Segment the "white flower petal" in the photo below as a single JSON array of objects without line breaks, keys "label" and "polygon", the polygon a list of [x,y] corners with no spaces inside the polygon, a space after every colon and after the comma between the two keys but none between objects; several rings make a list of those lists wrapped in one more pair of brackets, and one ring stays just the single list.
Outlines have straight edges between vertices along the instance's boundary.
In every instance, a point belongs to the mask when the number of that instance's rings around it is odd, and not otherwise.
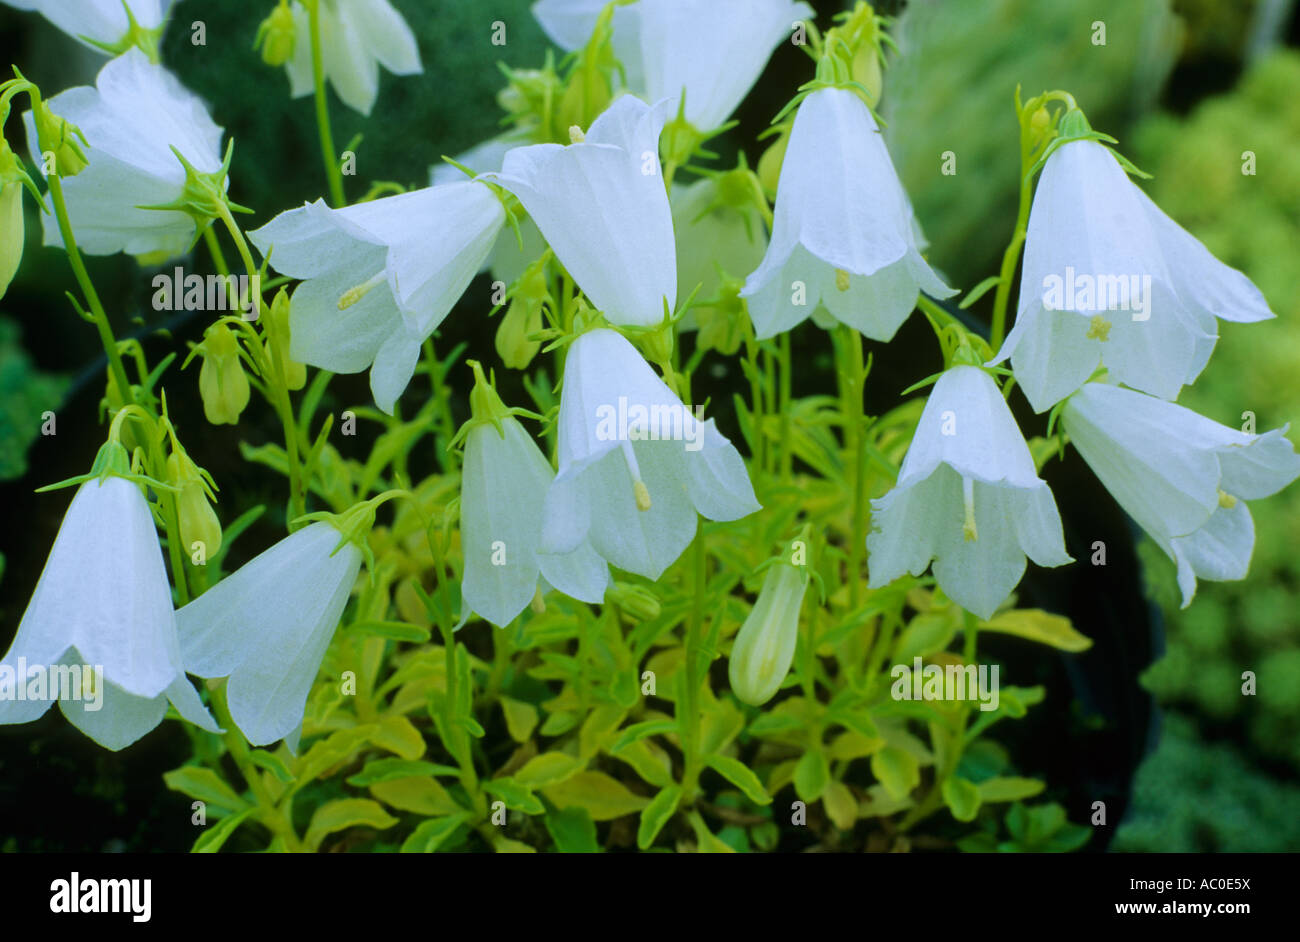
[{"label": "white flower petal", "polygon": [[762,71],[775,47],[791,35],[793,22],[812,18],[812,11],[806,4],[780,0],[642,0],[627,8],[627,16],[615,22],[616,36],[631,30],[639,53],[641,84],[633,89],[651,101],[669,98],[675,113],[684,94],[686,120],[701,130],[710,131],[722,125],[742,101]]},{"label": "white flower petal", "polygon": [[675,257],[671,212],[658,161],[658,141],[667,113],[662,103],[654,108],[629,95],[615,101],[591,126],[584,141],[565,147],[543,144],[517,148],[507,153],[501,174],[486,174],[518,197],[562,263],[594,305],[614,324],[648,326],[660,323],[677,293]]},{"label": "white flower petal", "polygon": [[498,627],[506,627],[530,602],[537,590],[539,567],[536,550],[541,538],[543,496],[554,474],[539,449],[516,419],[504,417],[500,434],[491,424],[474,427],[466,436],[461,491],[461,535],[464,564],[461,595],[472,610]]},{"label": "white flower petal", "polygon": [[182,654],[187,671],[208,678],[229,676],[228,695],[232,719],[253,745],[264,745],[287,736],[301,721],[306,698],[360,569],[361,553],[351,542],[334,551],[342,537],[329,523],[319,522],[291,534],[176,613]]},{"label": "white flower petal", "polygon": [[1230,581],[1244,579],[1248,572],[1254,541],[1253,520],[1245,503],[1239,500],[1232,508],[1217,508],[1205,525],[1189,535],[1172,538],[1168,549],[1177,564],[1179,586],[1183,597],[1182,607],[1186,609],[1194,596],[1197,578],[1215,581]]}]

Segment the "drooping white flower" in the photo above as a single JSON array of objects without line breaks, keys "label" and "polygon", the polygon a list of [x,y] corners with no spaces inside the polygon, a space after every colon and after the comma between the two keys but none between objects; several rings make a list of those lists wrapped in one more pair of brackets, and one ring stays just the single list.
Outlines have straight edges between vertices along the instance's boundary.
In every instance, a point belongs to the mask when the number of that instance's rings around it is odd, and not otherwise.
[{"label": "drooping white flower", "polygon": [[819,302],[837,319],[872,339],[888,341],[915,307],[919,291],[941,298],[955,294],[935,274],[919,254],[911,209],[870,109],[852,91],[824,87],[810,94],[799,106],[780,173],[772,238],[762,264],[750,275],[743,290],[758,338],[763,339],[791,329],[813,313]]},{"label": "drooping white flower", "polygon": [[742,458],[711,420],[701,421],[674,395],[627,340],[611,329],[596,329],[582,335],[570,346],[566,361],[558,429],[559,471],[545,498],[542,551],[567,555],[588,539],[601,558],[624,570],[656,580],[689,544],[696,530],[696,512],[712,520],[736,520],[759,509]]},{"label": "drooping white flower", "polygon": [[767,702],[780,688],[790,670],[797,644],[800,611],[808,583],[808,574],[782,558],[771,565],[766,572],[755,604],[736,635],[729,659],[729,678],[732,691],[742,702],[757,706]]},{"label": "drooping white flower", "polygon": [[1134,184],[1106,146],[1083,139],[1063,145],[1049,157],[1038,182],[1028,226],[1017,319],[995,363],[1010,357],[1017,381],[1035,410],[1041,413],[1080,387],[1102,363],[1114,381],[1172,401],[1203,369],[1217,340],[1217,318],[1248,323],[1273,317],[1264,298],[1246,276],[1218,261],[1198,240],[1171,220]]},{"label": "drooping white flower", "polygon": [[475,417],[484,421],[468,430],[465,444],[460,512],[464,569],[461,595],[469,608],[500,628],[510,624],[538,593],[538,576],[567,595],[589,603],[602,602],[609,581],[607,565],[585,539],[568,554],[553,555],[540,552],[543,527],[543,499],[556,474],[533,439],[516,419],[510,416],[480,375],[475,394],[492,397],[487,404],[500,428],[475,409]]},{"label": "drooping white flower", "polygon": [[106,51],[103,47],[118,47],[129,41],[132,17],[139,29],[159,32],[172,0],[0,0],[7,5],[21,10],[38,12],[61,31],[102,52]]},{"label": "drooping white flower", "polygon": [[[344,104],[365,115],[369,115],[377,97],[380,64],[395,75],[414,75],[423,72],[416,40],[407,23],[387,0],[319,0],[321,54],[324,74]],[[311,95],[314,89],[309,16],[305,7],[295,0],[293,7],[296,38],[292,57],[285,64],[293,98]]]},{"label": "drooping white flower", "polygon": [[614,20],[614,46],[620,56],[636,62],[640,81],[629,75],[630,90],[651,102],[669,98],[675,115],[684,94],[685,119],[701,131],[711,131],[725,123],[756,81],[777,45],[791,36],[794,24],[814,16],[808,4],[789,0],[640,0],[624,8],[618,8]]},{"label": "drooping white flower", "polygon": [[229,678],[226,693],[232,719],[251,744],[266,745],[287,737],[295,748],[309,692],[359,572],[363,556],[359,548],[329,522],[320,521],[295,532],[269,548],[176,613],[181,655],[187,670],[206,679]]},{"label": "drooping white flower", "polygon": [[[222,168],[221,140],[223,131],[211,120],[203,103],[162,66],[153,63],[136,47],[109,61],[99,72],[95,87],[77,87],[60,93],[46,102],[53,113],[79,127],[89,146],[84,148],[89,164],[77,174],[63,179],[71,226],[80,249],[89,254],[177,255],[183,253],[194,239],[196,223],[191,216],[179,211],[138,208],[175,202],[182,197],[187,172],[172,150],[173,146],[199,173],[215,173]],[[42,214],[45,245],[63,245],[54,214]],[[24,114],[29,148],[33,154],[42,153],[31,111]]]},{"label": "drooping white flower", "polygon": [[634,97],[625,96],[615,101],[591,126],[584,138],[566,146],[549,143],[516,148],[506,153],[500,174],[485,174],[517,196],[561,262],[593,304],[612,324],[650,326],[663,322],[666,307],[676,298],[677,285],[672,217],[658,158],[658,140],[665,121],[665,105],[649,106]]},{"label": "drooping white flower", "polygon": [[1038,478],[1030,452],[995,382],[979,367],[962,365],[949,369],[937,381],[927,403],[893,489],[873,502],[873,532],[867,536],[871,588],[883,587],[906,572],[919,576],[933,560],[934,577],[945,593],[961,607],[987,620],[1007,598],[1023,576],[1027,556],[1043,567],[1068,563],[1059,514],[1047,483]]},{"label": "drooping white flower", "polygon": [[[183,672],[169,583],[150,510],[138,486],[118,476],[84,482],[73,497],[13,643],[0,664],[0,724],[23,723],[41,718],[57,698],[67,719],[106,749],[119,750],[141,738],[161,722],[170,701],[184,718],[212,732],[219,731]],[[59,667],[80,669],[81,691],[53,684]],[[89,696],[87,674],[102,668],[102,684]],[[32,699],[38,676],[44,690]]]},{"label": "drooping white flower", "polygon": [[1118,503],[1174,561],[1185,608],[1194,596],[1197,578],[1219,581],[1245,578],[1254,545],[1253,521],[1245,501],[1272,496],[1300,476],[1300,458],[1285,435],[1288,426],[1258,436],[1229,428],[1176,404],[1106,383],[1096,382],[1086,384],[1066,400],[1060,417],[1071,442]]},{"label": "drooping white flower", "polygon": [[291,358],[335,372],[354,373],[370,367],[371,388],[378,406],[389,414],[414,373],[423,341],[437,328],[487,258],[505,221],[504,211],[498,198],[483,184],[463,181],[370,201],[335,210],[318,201],[280,215],[248,236],[280,273],[303,280],[292,295],[290,313]]}]

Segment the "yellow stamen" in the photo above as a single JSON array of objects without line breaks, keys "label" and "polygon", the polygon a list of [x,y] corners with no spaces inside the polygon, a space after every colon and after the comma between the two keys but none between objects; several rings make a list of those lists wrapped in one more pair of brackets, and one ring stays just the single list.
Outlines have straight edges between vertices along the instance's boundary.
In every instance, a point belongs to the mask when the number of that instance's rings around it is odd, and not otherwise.
[{"label": "yellow stamen", "polygon": [[973,494],[973,482],[967,478],[963,478],[963,496],[965,515],[963,527],[963,537],[966,542],[976,541],[978,536],[976,525]]},{"label": "yellow stamen", "polygon": [[845,292],[849,290],[850,286],[850,275],[848,271],[837,268],[835,271],[835,281],[837,290],[841,292]]},{"label": "yellow stamen", "polygon": [[345,310],[357,303],[373,288],[386,281],[386,273],[383,270],[369,280],[351,288],[344,292],[338,302],[338,310]]},{"label": "yellow stamen", "polygon": [[1095,339],[1102,343],[1108,341],[1108,334],[1112,324],[1100,315],[1095,315],[1091,320],[1089,329],[1086,335],[1087,339]]},{"label": "yellow stamen", "polygon": [[585,134],[579,125],[574,125],[569,127],[568,131],[570,140],[573,144],[585,142]]},{"label": "yellow stamen", "polygon": [[642,512],[648,511],[652,505],[649,491],[642,479],[636,457],[630,442],[624,439],[621,443],[622,452],[628,465],[631,476],[633,480],[634,496],[637,508]]},{"label": "yellow stamen", "polygon": [[1218,503],[1220,507],[1227,509],[1234,507],[1237,501],[1235,497],[1219,489],[1218,494]]}]

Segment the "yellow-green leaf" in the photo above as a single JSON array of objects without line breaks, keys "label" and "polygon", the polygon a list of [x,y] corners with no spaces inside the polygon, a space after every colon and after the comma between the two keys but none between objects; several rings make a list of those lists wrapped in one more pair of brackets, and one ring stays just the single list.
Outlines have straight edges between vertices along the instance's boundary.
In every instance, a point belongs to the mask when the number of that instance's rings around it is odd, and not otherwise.
[{"label": "yellow-green leaf", "polygon": [[453,814],[463,810],[443,787],[431,777],[409,777],[373,783],[369,786],[371,795],[393,808],[428,816],[437,816]]},{"label": "yellow-green leaf", "polygon": [[543,789],[545,796],[559,808],[580,807],[587,811],[593,821],[606,821],[640,811],[650,803],[647,799],[632,792],[624,785],[607,774],[596,771],[584,771]]},{"label": "yellow-green leaf", "polygon": [[398,819],[388,814],[379,803],[369,799],[348,798],[330,802],[318,808],[313,816],[305,838],[306,845],[314,851],[327,835],[356,826],[363,826],[383,830],[395,825]]},{"label": "yellow-green leaf", "polygon": [[249,807],[250,803],[236,793],[223,779],[210,769],[196,766],[185,766],[168,772],[163,775],[165,784],[169,788],[204,802],[233,812],[237,812]]},{"label": "yellow-green leaf", "polygon": [[804,754],[795,767],[793,780],[796,793],[800,799],[809,804],[820,798],[829,780],[829,768],[825,754],[818,748]]},{"label": "yellow-green leaf", "polygon": [[683,793],[680,786],[674,785],[661,791],[642,811],[638,830],[637,843],[640,850],[647,850],[653,843],[659,833],[675,812]]},{"label": "yellow-green leaf", "polygon": [[944,781],[941,790],[945,803],[958,821],[967,822],[974,820],[981,803],[981,794],[979,789],[972,783],[965,779],[954,776]]},{"label": "yellow-green leaf", "polygon": [[627,714],[627,710],[621,707],[607,704],[593,710],[582,725],[579,736],[580,757],[584,762],[594,756],[605,744],[609,742]]},{"label": "yellow-green leaf", "polygon": [[873,754],[870,761],[872,773],[893,799],[899,800],[907,796],[920,782],[920,769],[916,757],[900,748],[890,745]]},{"label": "yellow-green leaf", "polygon": [[1094,642],[1074,629],[1068,618],[1036,609],[1022,609],[1000,613],[990,620],[979,624],[979,630],[1009,634],[1045,644],[1069,652],[1081,652],[1090,648]]},{"label": "yellow-green leaf", "polygon": [[838,829],[847,831],[852,829],[858,816],[858,804],[850,789],[843,782],[831,781],[824,790],[821,797],[827,816]]},{"label": "yellow-green leaf", "polygon": [[1036,779],[1020,777],[994,777],[979,783],[978,787],[981,799],[985,802],[1005,802],[1016,801],[1036,796],[1044,790],[1045,783]]},{"label": "yellow-green leaf", "polygon": [[765,805],[771,802],[771,797],[767,793],[758,777],[747,766],[733,758],[717,755],[710,755],[705,758],[705,764],[735,785],[753,802],[760,805]]},{"label": "yellow-green leaf", "polygon": [[537,725],[539,718],[538,711],[535,705],[501,696],[500,701],[508,732],[512,739],[521,743],[528,741]]},{"label": "yellow-green leaf", "polygon": [[394,753],[404,759],[415,760],[424,755],[426,744],[418,729],[404,716],[397,715],[384,717],[376,726],[369,738],[374,745]]},{"label": "yellow-green leaf", "polygon": [[567,754],[552,751],[535,756],[513,775],[515,781],[530,788],[539,788],[560,782],[577,773],[584,766],[580,760]]}]

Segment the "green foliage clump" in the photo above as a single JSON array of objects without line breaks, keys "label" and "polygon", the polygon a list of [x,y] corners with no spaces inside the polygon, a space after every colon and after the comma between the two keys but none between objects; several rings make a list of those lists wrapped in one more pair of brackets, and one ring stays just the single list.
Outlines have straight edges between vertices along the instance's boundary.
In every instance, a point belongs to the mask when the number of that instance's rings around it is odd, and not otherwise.
[{"label": "green foliage clump", "polygon": [[0,480],[9,480],[21,477],[27,470],[27,451],[40,432],[42,413],[57,409],[67,387],[67,377],[45,373],[35,368],[21,343],[21,331],[17,323],[6,317],[0,317],[0,441],[7,443],[0,451]]},{"label": "green foliage clump", "polygon": [[1168,714],[1159,751],[1141,767],[1135,781],[1135,808],[1111,846],[1113,850],[1125,852],[1284,852],[1293,850],[1300,841],[1300,787],[1275,781],[1259,774],[1250,761],[1238,750],[1226,744],[1209,744],[1197,737],[1194,721],[1184,714]]},{"label": "green foliage clump", "polygon": [[[1207,101],[1185,120],[1165,115],[1148,120],[1136,134],[1137,161],[1156,176],[1147,184],[1150,195],[1222,260],[1245,272],[1264,293],[1278,319],[1254,325],[1221,324],[1221,338],[1210,365],[1179,403],[1226,424],[1241,427],[1253,416],[1258,432],[1282,425],[1300,413],[1300,387],[1293,378],[1300,359],[1300,300],[1293,290],[1300,272],[1294,249],[1300,242],[1300,161],[1293,144],[1300,135],[1300,56],[1288,51],[1257,64],[1233,93]],[[1257,751],[1300,768],[1300,641],[1300,555],[1295,552],[1295,534],[1300,531],[1300,492],[1285,491],[1252,506],[1257,541],[1249,582],[1203,583],[1191,608],[1179,612],[1172,588],[1172,566],[1158,550],[1145,553],[1155,596],[1170,616],[1168,654],[1147,673],[1145,681],[1160,700],[1227,722]],[[1253,700],[1242,696],[1242,673],[1255,672],[1258,693]],[[1242,173],[1246,150],[1254,154],[1255,174]]]}]

